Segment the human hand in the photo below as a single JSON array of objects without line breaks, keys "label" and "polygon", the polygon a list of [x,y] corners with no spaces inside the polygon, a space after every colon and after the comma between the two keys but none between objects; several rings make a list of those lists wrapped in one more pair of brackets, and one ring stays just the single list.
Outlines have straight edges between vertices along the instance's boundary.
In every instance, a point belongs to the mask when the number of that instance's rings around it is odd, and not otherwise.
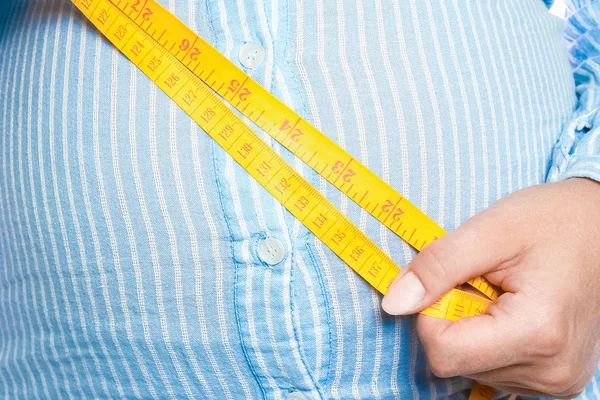
[{"label": "human hand", "polygon": [[509,195],[444,237],[427,246],[407,267],[391,286],[382,303],[384,310],[393,315],[413,314],[428,307],[457,285],[482,275],[506,292],[482,315],[453,322],[422,315],[418,317],[417,328],[434,374],[440,377],[465,376],[504,391],[525,395],[564,398],[574,397],[583,390],[593,375],[600,357],[600,184],[590,180],[577,178],[562,182],[531,187]]}]

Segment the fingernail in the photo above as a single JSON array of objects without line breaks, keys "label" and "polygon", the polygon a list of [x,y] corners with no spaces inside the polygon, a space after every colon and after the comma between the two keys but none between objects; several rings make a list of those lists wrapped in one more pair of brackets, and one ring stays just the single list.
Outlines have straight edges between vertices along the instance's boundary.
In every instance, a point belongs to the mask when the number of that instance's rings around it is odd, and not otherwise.
[{"label": "fingernail", "polygon": [[426,292],[422,284],[416,275],[412,272],[408,272],[393,283],[382,301],[382,307],[387,314],[396,315],[404,315],[408,314],[416,308],[424,299]]}]

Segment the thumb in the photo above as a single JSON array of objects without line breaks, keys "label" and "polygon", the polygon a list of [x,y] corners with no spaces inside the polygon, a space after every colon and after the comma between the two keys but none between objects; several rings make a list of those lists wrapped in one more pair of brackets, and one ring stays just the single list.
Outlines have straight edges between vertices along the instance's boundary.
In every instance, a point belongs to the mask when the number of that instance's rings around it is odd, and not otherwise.
[{"label": "thumb", "polygon": [[422,250],[393,282],[382,302],[382,308],[391,315],[405,315],[419,312],[430,306],[453,288],[471,279],[493,271],[510,259],[519,251],[516,245],[517,241],[511,232],[507,232],[510,226],[494,213],[483,212],[470,220],[456,230],[437,240]]}]

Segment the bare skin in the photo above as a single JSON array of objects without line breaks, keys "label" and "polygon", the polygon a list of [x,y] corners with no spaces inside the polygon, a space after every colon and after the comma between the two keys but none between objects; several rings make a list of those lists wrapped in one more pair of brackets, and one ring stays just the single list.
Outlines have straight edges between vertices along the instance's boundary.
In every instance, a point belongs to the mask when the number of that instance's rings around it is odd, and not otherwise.
[{"label": "bare skin", "polygon": [[382,304],[387,312],[394,315],[412,314],[427,308],[446,292],[474,277],[483,275],[506,292],[487,311],[485,315],[453,322],[419,315],[417,328],[433,371],[439,377],[465,376],[511,393],[568,399],[580,393],[593,376],[600,357],[600,184],[587,179],[575,178],[563,182],[539,185],[511,194],[468,221],[458,229],[433,243],[415,257],[391,287]]}]

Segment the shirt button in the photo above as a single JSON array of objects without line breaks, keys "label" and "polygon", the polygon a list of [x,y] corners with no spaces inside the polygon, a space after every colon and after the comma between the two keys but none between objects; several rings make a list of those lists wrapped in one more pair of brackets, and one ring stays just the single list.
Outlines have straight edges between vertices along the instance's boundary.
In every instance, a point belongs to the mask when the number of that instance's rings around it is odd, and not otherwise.
[{"label": "shirt button", "polygon": [[278,239],[274,238],[267,238],[260,242],[258,249],[258,254],[261,260],[267,264],[271,265],[275,265],[281,262],[285,257],[285,249],[282,243]]},{"label": "shirt button", "polygon": [[239,55],[239,59],[242,65],[248,69],[252,69],[257,67],[262,64],[265,58],[265,50],[262,45],[256,42],[248,42],[241,47]]},{"label": "shirt button", "polygon": [[291,392],[286,398],[286,400],[308,400],[306,396],[305,396],[300,392]]}]

